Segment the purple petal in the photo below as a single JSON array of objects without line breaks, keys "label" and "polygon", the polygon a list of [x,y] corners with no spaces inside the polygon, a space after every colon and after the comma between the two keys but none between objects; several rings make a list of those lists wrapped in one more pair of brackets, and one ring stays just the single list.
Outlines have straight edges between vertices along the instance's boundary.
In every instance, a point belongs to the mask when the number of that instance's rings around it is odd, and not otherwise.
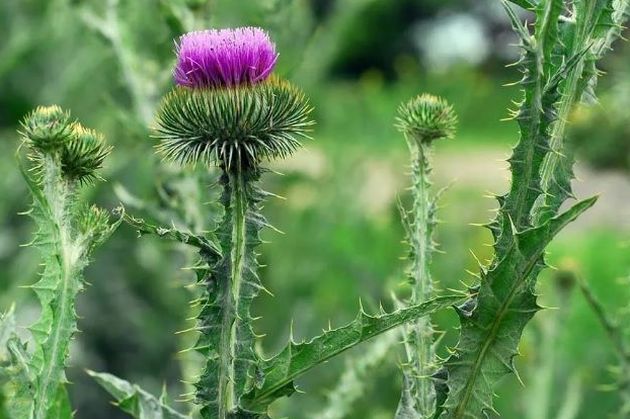
[{"label": "purple petal", "polygon": [[175,44],[178,58],[174,73],[175,82],[179,85],[196,88],[234,86],[259,83],[267,79],[274,69],[278,57],[274,44],[263,29],[252,27],[230,29],[208,30],[188,33],[180,37],[179,42]]}]

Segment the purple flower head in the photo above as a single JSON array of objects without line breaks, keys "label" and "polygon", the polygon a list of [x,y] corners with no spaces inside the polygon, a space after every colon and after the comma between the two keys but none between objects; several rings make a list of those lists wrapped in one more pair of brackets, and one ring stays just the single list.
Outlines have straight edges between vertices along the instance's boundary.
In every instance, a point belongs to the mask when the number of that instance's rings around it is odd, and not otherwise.
[{"label": "purple flower head", "polygon": [[178,58],[174,73],[175,82],[179,85],[196,88],[205,87],[220,87],[256,84],[267,79],[273,70],[278,56],[275,50],[275,45],[264,30],[254,27],[232,29],[210,30],[191,32],[181,36],[176,47]]}]

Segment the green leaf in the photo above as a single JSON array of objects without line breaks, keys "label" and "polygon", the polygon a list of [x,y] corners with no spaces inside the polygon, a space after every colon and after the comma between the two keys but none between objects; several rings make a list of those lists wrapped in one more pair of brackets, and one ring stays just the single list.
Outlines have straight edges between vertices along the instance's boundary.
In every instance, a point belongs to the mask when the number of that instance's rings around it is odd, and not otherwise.
[{"label": "green leaf", "polygon": [[32,378],[28,370],[28,356],[25,349],[25,344],[19,341],[16,331],[16,324],[13,306],[0,319],[0,418],[5,417],[9,419],[23,417],[29,417],[33,398],[32,389]]},{"label": "green leaf", "polygon": [[68,395],[66,387],[64,385],[60,385],[58,388],[57,394],[52,403],[47,414],[46,419],[71,419],[73,415],[72,409],[70,404],[70,400]]},{"label": "green leaf", "polygon": [[92,371],[87,371],[107,392],[115,398],[117,404],[122,410],[131,415],[136,419],[190,419],[190,416],[183,415],[167,405],[163,397],[157,398],[139,387],[119,378],[107,373],[99,373]]},{"label": "green leaf", "polygon": [[9,366],[9,360],[10,354],[7,347],[9,340],[15,336],[16,325],[14,313],[14,306],[11,306],[7,313],[0,315],[0,419],[8,419],[10,418],[8,410],[5,384],[11,379],[11,375],[8,370]]},{"label": "green leaf", "polygon": [[534,287],[537,274],[545,265],[542,258],[546,246],[562,229],[595,203],[596,197],[580,202],[564,213],[541,226],[514,234],[514,246],[498,264],[483,275],[478,294],[458,309],[461,325],[460,340],[453,354],[445,364],[448,371],[448,397],[437,416],[441,418],[478,418],[493,410],[494,385],[506,374],[515,372],[513,364],[522,332],[527,323],[540,308],[537,304]]},{"label": "green leaf", "polygon": [[367,314],[361,309],[354,321],[340,328],[327,331],[307,342],[297,343],[291,341],[280,353],[262,363],[259,373],[263,379],[246,394],[241,399],[242,406],[248,411],[257,412],[265,412],[268,406],[276,399],[293,394],[296,389],[293,381],[314,367],[347,350],[369,339],[405,323],[431,314],[451,306],[463,300],[462,296],[444,296],[418,305],[398,310],[392,313],[373,316]]},{"label": "green leaf", "polygon": [[7,344],[10,338],[14,337],[16,332],[15,307],[13,304],[8,311],[0,316],[0,360],[4,359],[8,356]]},{"label": "green leaf", "polygon": [[515,4],[525,9],[529,10],[533,10],[536,6],[536,4],[532,1],[534,0],[508,0]]},{"label": "green leaf", "polygon": [[127,224],[136,229],[139,235],[154,235],[163,238],[195,247],[202,251],[207,252],[216,256],[221,256],[221,249],[216,242],[219,240],[210,233],[207,233],[208,237],[196,235],[191,232],[186,232],[179,230],[174,227],[165,227],[152,224],[143,219],[128,215],[125,211],[124,207],[120,206],[114,212],[120,215]]},{"label": "green leaf", "polygon": [[536,6],[535,11],[537,16],[536,21],[536,31],[537,47],[541,52],[538,56],[541,64],[544,68],[544,73],[550,74],[552,70],[551,66],[553,65],[552,54],[557,47],[559,39],[559,19],[564,9],[564,0],[546,0],[541,2]]}]

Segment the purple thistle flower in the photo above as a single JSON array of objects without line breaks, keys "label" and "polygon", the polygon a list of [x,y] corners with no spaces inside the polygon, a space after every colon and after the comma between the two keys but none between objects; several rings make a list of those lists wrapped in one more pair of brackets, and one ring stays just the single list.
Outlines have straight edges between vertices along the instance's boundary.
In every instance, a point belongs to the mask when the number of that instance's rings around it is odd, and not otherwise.
[{"label": "purple thistle flower", "polygon": [[246,85],[250,85],[265,81],[273,70],[278,56],[275,50],[275,45],[264,30],[254,27],[232,29],[210,30],[191,32],[181,36],[176,47],[178,58],[174,73],[175,82],[179,85],[196,88],[207,87],[220,87]]}]

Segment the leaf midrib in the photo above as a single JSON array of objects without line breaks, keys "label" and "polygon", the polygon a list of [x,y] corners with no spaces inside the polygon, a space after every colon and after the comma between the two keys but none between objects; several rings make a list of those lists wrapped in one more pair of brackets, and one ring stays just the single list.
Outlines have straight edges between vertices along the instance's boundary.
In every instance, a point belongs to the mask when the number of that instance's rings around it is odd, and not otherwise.
[{"label": "leaf midrib", "polygon": [[499,313],[494,319],[488,338],[477,355],[473,369],[473,374],[470,374],[469,379],[467,380],[463,399],[458,405],[455,411],[455,418],[463,418],[463,415],[473,393],[474,384],[477,380],[477,377],[482,367],[488,350],[493,342],[495,342],[499,327],[513,300],[514,296],[525,280],[529,276],[540,256],[538,250],[534,258],[533,256],[526,266],[524,271],[513,284],[505,300],[500,307]]}]

